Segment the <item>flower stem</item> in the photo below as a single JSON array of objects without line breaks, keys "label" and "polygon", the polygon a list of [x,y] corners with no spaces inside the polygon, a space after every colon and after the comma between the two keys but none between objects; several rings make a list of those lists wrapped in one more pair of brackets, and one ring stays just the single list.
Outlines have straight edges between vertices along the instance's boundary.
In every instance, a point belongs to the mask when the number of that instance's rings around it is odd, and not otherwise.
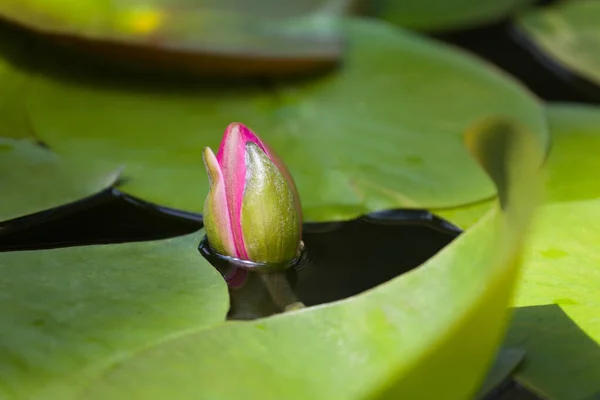
[{"label": "flower stem", "polygon": [[259,274],[274,302],[278,308],[285,312],[304,308],[305,306],[297,297],[291,288],[284,272],[275,272],[273,273],[267,273]]}]

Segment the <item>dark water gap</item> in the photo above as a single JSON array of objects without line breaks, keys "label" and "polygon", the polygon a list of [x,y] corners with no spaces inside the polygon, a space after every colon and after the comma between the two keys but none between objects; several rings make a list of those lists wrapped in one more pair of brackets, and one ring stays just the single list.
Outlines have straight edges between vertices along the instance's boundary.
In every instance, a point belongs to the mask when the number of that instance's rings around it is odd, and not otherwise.
[{"label": "dark water gap", "polygon": [[538,396],[521,385],[514,380],[509,380],[494,390],[486,397],[482,400],[547,400]]},{"label": "dark water gap", "polygon": [[0,223],[0,251],[45,249],[71,246],[131,242],[145,240],[156,240],[190,233],[202,228],[202,219],[200,215],[167,208],[154,205],[127,195],[114,188],[110,188],[87,198],[59,207]]},{"label": "dark water gap", "polygon": [[[453,240],[460,233],[459,229],[424,210],[392,210],[343,222],[305,224],[303,239],[308,250],[309,262],[297,273],[297,293],[308,306],[337,300],[352,296],[389,280],[421,264]],[[88,198],[63,206],[9,221],[0,224],[0,251],[11,251],[45,249],[73,246],[131,242],[145,240],[155,240],[192,233],[202,228],[202,215],[157,206],[125,194],[114,188],[110,188]]]},{"label": "dark water gap", "polygon": [[[600,102],[600,87],[592,82],[578,75],[550,58],[542,51],[525,35],[518,30],[511,19],[505,19],[498,22],[475,28],[449,32],[434,33],[428,36],[440,41],[466,50],[490,62],[522,83],[542,100],[557,102],[575,102],[593,104]],[[546,5],[555,2],[545,1]]]}]

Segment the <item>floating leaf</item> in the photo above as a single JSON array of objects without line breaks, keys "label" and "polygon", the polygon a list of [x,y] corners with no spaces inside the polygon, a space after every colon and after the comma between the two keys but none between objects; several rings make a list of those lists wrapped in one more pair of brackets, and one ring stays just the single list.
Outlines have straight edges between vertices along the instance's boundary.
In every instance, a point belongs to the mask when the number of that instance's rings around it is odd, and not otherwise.
[{"label": "floating leaf", "polygon": [[113,184],[118,175],[118,170],[79,161],[64,159],[26,139],[18,139],[0,138],[0,205],[0,221],[16,218],[69,203],[93,194]]},{"label": "floating leaf", "polygon": [[181,333],[190,328],[198,329],[210,327],[224,320],[228,304],[227,288],[219,273],[199,255],[196,248],[201,236],[193,234],[184,237],[153,242],[80,247],[51,250],[0,253],[0,326],[0,369],[2,373],[0,397],[4,399],[41,398],[69,399],[89,376],[93,376],[120,359],[147,346]]},{"label": "floating leaf", "polygon": [[486,200],[476,203],[458,207],[443,209],[431,210],[434,214],[446,220],[451,222],[462,229],[467,229],[476,223],[488,213],[491,209],[495,207],[497,202],[495,198],[494,199]]},{"label": "floating leaf", "polygon": [[445,46],[378,22],[355,20],[347,26],[351,46],[343,67],[339,72],[307,82],[270,87],[246,85],[226,86],[217,83],[183,88],[113,79],[106,76],[83,76],[72,73],[69,78],[49,74],[36,76],[27,102],[35,132],[59,154],[80,154],[125,165],[124,175],[127,181],[121,190],[157,204],[200,212],[208,188],[200,154],[204,146],[216,147],[227,125],[236,120],[245,123],[267,141],[289,166],[298,186],[307,220],[347,219],[375,210],[395,208],[430,208],[451,207],[489,198],[495,194],[494,186],[463,148],[461,137],[468,126],[484,116],[503,115],[520,122],[545,141],[545,128],[539,104],[520,85],[478,60]]},{"label": "floating leaf", "polygon": [[405,27],[422,30],[445,30],[469,27],[473,25],[480,25],[501,19],[521,7],[535,2],[535,0],[496,0],[492,1],[470,0],[373,0],[371,7],[373,13],[386,20]]},{"label": "floating leaf", "polygon": [[527,361],[519,373],[521,382],[553,400],[583,399],[600,391],[600,321],[597,316],[600,305],[600,252],[597,247],[600,236],[594,222],[600,219],[600,181],[596,172],[600,169],[600,108],[571,105],[557,105],[548,108],[549,125],[553,136],[553,145],[548,162],[548,201],[539,213],[516,300],[517,309],[515,321],[510,332],[509,343],[525,347],[527,351]]},{"label": "floating leaf", "polygon": [[593,0],[580,0],[576,1],[562,1],[547,7],[541,7],[522,14],[517,21],[517,27],[535,47],[539,51],[551,60],[583,77],[600,85],[600,2]]},{"label": "floating leaf", "polygon": [[167,67],[198,72],[245,74],[267,73],[277,75],[301,72],[334,64],[343,53],[342,39],[335,19],[348,13],[353,9],[353,0],[246,0],[242,1],[186,0],[118,1],[94,0],[71,2],[63,0],[9,0],[0,2],[0,15],[19,24],[48,34],[47,38],[87,51],[99,53],[135,64],[145,63],[145,68]]},{"label": "floating leaf", "polygon": [[[284,398],[288,399],[431,398],[463,399],[473,397],[490,364],[505,327],[507,305],[518,266],[519,249],[531,215],[541,154],[533,138],[510,123],[488,123],[469,131],[469,146],[498,185],[505,212],[494,212],[417,269],[361,295],[333,303],[253,321],[216,324],[224,313],[223,283],[213,283],[216,275],[195,252],[199,235],[159,242],[0,254],[5,295],[11,295],[0,315],[8,321],[9,346],[11,357],[0,357],[4,386],[27,398],[36,395],[45,399],[168,398]],[[43,328],[30,326],[38,319],[45,321]]]},{"label": "floating leaf", "polygon": [[[30,77],[28,73],[21,69],[20,60],[24,53],[23,49],[28,47],[16,37],[11,41],[2,41],[0,44],[0,52],[2,56],[0,60],[0,105],[0,137],[19,138],[26,138],[32,136],[32,132],[25,106],[25,97]],[[0,35],[9,33],[9,31],[0,27]]]}]

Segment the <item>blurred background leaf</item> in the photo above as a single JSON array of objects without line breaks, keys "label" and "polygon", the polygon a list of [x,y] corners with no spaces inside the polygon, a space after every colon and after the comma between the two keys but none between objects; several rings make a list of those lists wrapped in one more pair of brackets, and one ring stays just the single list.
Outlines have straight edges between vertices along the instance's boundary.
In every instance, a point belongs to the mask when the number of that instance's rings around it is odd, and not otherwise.
[{"label": "blurred background leaf", "polygon": [[536,8],[523,13],[517,20],[517,28],[527,42],[546,60],[549,67],[554,63],[567,70],[590,81],[596,85],[600,84],[600,2],[593,0],[579,0],[577,1],[560,1],[550,6]]},{"label": "blurred background leaf", "polygon": [[371,13],[378,17],[401,26],[424,31],[435,31],[471,28],[471,27],[497,21],[528,5],[533,4],[536,0],[496,0],[490,1],[480,0],[373,0],[369,2]]},{"label": "blurred background leaf", "polygon": [[494,186],[463,148],[461,136],[467,127],[480,118],[491,115],[509,116],[523,124],[545,143],[546,131],[539,103],[518,84],[491,67],[463,53],[385,24],[355,19],[346,26],[351,45],[344,66],[339,71],[313,80],[290,83],[275,82],[270,85],[206,83],[184,87],[79,73],[59,74],[54,70],[35,76],[28,93],[27,103],[34,132],[59,154],[73,154],[114,164],[124,164],[125,192],[162,205],[200,212],[208,187],[200,155],[204,146],[217,147],[225,127],[232,121],[242,121],[258,133],[286,160],[299,188],[307,221],[348,219],[370,211],[393,208],[451,207],[484,199],[495,195]]},{"label": "blurred background leaf", "polygon": [[[0,114],[2,117],[2,122],[0,125],[0,137],[17,138],[30,137],[32,133],[25,105],[25,97],[30,77],[28,73],[22,70],[14,59],[10,60],[4,57],[0,57]],[[0,44],[2,54],[6,54],[10,52],[10,45],[4,44]]]},{"label": "blurred background leaf", "polygon": [[46,35],[46,39],[72,47],[87,54],[101,54],[130,65],[145,61],[147,68],[234,75],[284,75],[315,70],[334,64],[343,55],[343,41],[340,34],[337,19],[352,12],[356,6],[356,0],[244,0],[148,0],[124,1],[90,0],[82,2],[73,2],[62,0],[5,0],[0,3],[0,15],[10,21]]},{"label": "blurred background leaf", "polygon": [[96,193],[112,185],[116,180],[120,172],[118,168],[107,168],[103,165],[97,165],[92,162],[83,163],[63,158],[27,139],[18,139],[0,138],[0,194],[0,222],[57,207],[78,200]]}]

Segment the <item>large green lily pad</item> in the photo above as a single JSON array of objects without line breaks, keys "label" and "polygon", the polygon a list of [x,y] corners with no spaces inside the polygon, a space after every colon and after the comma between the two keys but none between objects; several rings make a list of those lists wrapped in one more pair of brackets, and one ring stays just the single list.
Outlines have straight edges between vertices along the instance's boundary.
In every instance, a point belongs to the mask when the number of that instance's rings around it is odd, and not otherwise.
[{"label": "large green lily pad", "polygon": [[115,1],[101,0],[88,0],[80,3],[61,0],[8,0],[0,3],[0,16],[24,26],[48,34],[46,38],[71,45],[78,45],[81,51],[90,47],[111,57],[142,63],[148,69],[158,64],[187,70],[237,73],[268,73],[277,75],[331,65],[343,55],[343,41],[335,19],[352,11],[354,0],[246,0],[242,1],[192,0]]},{"label": "large green lily pad", "polygon": [[522,14],[517,20],[517,26],[540,51],[562,66],[600,85],[600,2],[593,0],[579,0],[577,1],[561,1],[551,6],[538,8]]},{"label": "large green lily pad", "polygon": [[89,378],[126,355],[193,328],[209,327],[224,321],[228,305],[228,297],[225,283],[217,271],[198,254],[196,247],[202,236],[193,234],[183,237],[153,242],[80,247],[52,250],[0,253],[0,324],[3,328],[0,334],[0,369],[2,377],[0,397],[6,399],[40,398],[49,399],[67,399]]},{"label": "large green lily pad", "polygon": [[497,206],[497,200],[494,196],[494,198],[480,202],[452,208],[429,210],[434,214],[446,220],[451,222],[462,229],[467,229],[475,224],[489,212],[493,208]]},{"label": "large green lily pad", "polygon": [[371,6],[374,13],[379,17],[402,26],[422,30],[435,31],[455,29],[470,27],[474,25],[480,25],[498,20],[526,5],[534,3],[536,0],[495,0],[491,1],[477,0],[373,0]]},{"label": "large green lily pad", "polygon": [[69,203],[91,195],[112,185],[118,176],[120,170],[91,162],[78,161],[63,158],[27,139],[0,138],[0,195],[0,221],[16,218]]},{"label": "large green lily pad", "polygon": [[462,144],[462,135],[469,125],[488,115],[508,116],[523,124],[544,141],[546,132],[540,107],[536,100],[517,83],[488,65],[466,54],[379,22],[354,20],[347,27],[351,47],[342,69],[335,73],[303,83],[266,86],[206,84],[185,88],[120,80],[106,76],[79,75],[66,78],[51,74],[37,75],[29,93],[28,106],[35,132],[59,154],[84,154],[93,159],[109,160],[125,165],[123,190],[149,201],[185,210],[200,211],[209,186],[201,160],[201,150],[206,144],[216,149],[226,126],[233,121],[244,122],[268,142],[288,164],[299,188],[307,220],[329,220],[350,218],[374,210],[403,207],[451,207],[491,197],[495,192],[494,186],[469,156]]},{"label": "large green lily pad", "polygon": [[537,175],[542,154],[532,137],[509,123],[485,125],[469,133],[468,145],[498,185],[505,209],[491,214],[419,268],[363,294],[341,301],[253,321],[220,323],[224,313],[224,285],[195,252],[199,234],[157,242],[0,254],[5,297],[0,318],[7,318],[3,352],[11,355],[0,357],[6,397],[37,395],[46,399],[142,398],[146,399],[249,398],[274,399],[434,398],[465,399],[474,395],[491,364],[507,319],[506,308],[518,267],[518,256],[534,203]]},{"label": "large green lily pad", "polygon": [[600,108],[570,105],[550,106],[548,112],[549,124],[553,137],[553,145],[548,162],[547,204],[540,210],[515,303],[519,308],[509,336],[509,342],[527,348],[527,358],[518,378],[525,384],[554,400],[584,399],[600,391],[600,321],[597,316],[600,305],[600,253],[598,249],[599,233],[595,223],[600,217],[600,182],[596,173],[600,168]]}]

